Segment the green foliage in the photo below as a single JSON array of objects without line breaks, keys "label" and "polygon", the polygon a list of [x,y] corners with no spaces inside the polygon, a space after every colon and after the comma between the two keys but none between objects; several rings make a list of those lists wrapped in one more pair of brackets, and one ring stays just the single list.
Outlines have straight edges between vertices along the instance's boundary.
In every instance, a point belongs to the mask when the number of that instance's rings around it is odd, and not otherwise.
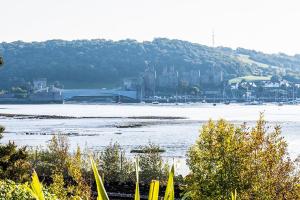
[{"label": "green foliage", "polygon": [[47,149],[35,149],[37,150],[31,152],[31,158],[32,164],[37,173],[39,174],[40,178],[46,182],[46,184],[51,184],[53,179],[57,180],[60,176],[61,174],[65,179],[68,175],[67,170],[67,161],[69,157],[69,152],[68,154],[69,146],[69,145],[66,137],[62,136],[53,136],[49,144]]},{"label": "green foliage", "polygon": [[3,136],[3,132],[5,131],[5,127],[0,125],[0,140]]},{"label": "green foliage", "polygon": [[34,198],[31,194],[31,192],[27,189],[27,185],[20,184],[16,184],[15,182],[9,180],[5,181],[4,180],[0,180],[0,199],[11,200],[18,200],[23,199],[34,200]]},{"label": "green foliage", "polygon": [[68,158],[67,165],[69,176],[72,177],[73,181],[74,181],[73,186],[68,186],[68,187],[72,194],[73,198],[78,197],[79,197],[84,200],[86,199],[86,200],[90,198],[91,194],[91,189],[89,185],[83,176],[82,163],[82,157],[81,152],[79,146],[74,156],[71,156]]},{"label": "green foliage", "polygon": [[211,120],[203,126],[198,141],[189,149],[187,163],[190,168],[191,172],[186,179],[187,183],[187,187],[186,191],[192,199],[230,199],[232,191],[236,189],[239,194],[240,199],[261,199],[265,200],[272,199],[299,199],[300,191],[299,183],[300,179],[298,162],[292,160],[288,157],[287,150],[287,144],[284,139],[280,136],[281,132],[280,127],[276,127],[270,132],[269,132],[262,115],[255,126],[251,130],[244,125],[240,126],[236,126],[221,119],[216,123]]},{"label": "green foliage", "polygon": [[79,197],[84,200],[89,198],[91,195],[91,189],[85,178],[83,174],[83,168],[82,155],[79,147],[74,155],[69,153],[69,144],[68,139],[64,136],[59,135],[57,136],[53,136],[46,150],[39,150],[32,154],[33,164],[37,172],[46,180],[49,185],[49,190],[58,197],[62,200],[73,199],[78,199]]},{"label": "green foliage", "polygon": [[65,187],[64,178],[62,172],[54,172],[52,175],[52,183],[49,187],[49,192],[56,195],[60,200],[66,200],[68,196],[68,192],[66,188]]},{"label": "green foliage", "polygon": [[[4,181],[5,180],[0,180],[0,199],[7,200],[36,200],[36,199],[32,194],[30,190],[28,190],[28,184],[18,184],[12,181],[8,180]],[[44,192],[45,200],[56,200],[55,196],[51,194],[46,190],[44,188],[43,194]]]},{"label": "green foliage", "polygon": [[59,169],[64,170],[66,167],[67,169],[67,163],[69,156],[69,152],[68,154],[69,148],[69,142],[67,137],[65,136],[60,135],[56,136],[53,136],[48,146],[48,152],[53,160],[52,162],[55,163],[56,168]]},{"label": "green foliage", "polygon": [[126,158],[124,150],[122,150],[121,146],[117,143],[112,144],[112,143],[106,147],[105,148],[101,153],[100,155],[101,171],[103,173],[106,182],[122,182],[129,181],[131,178],[132,172],[134,171],[134,167],[132,162]]},{"label": "green foliage", "polygon": [[[10,43],[0,43],[0,45],[5,57],[5,68],[1,69],[0,80],[6,80],[0,82],[0,87],[10,88],[16,85],[16,81],[21,82],[31,81],[36,78],[44,77],[51,81],[59,81],[68,88],[76,88],[80,87],[87,88],[114,87],[120,84],[121,79],[131,77],[137,77],[149,64],[155,66],[159,74],[165,66],[174,66],[176,71],[201,70],[201,77],[208,77],[210,71],[214,68],[214,71],[222,71],[226,80],[237,77],[249,75],[255,75],[257,71],[267,75],[273,75],[280,71],[286,71],[287,75],[285,78],[292,81],[299,81],[300,55],[290,56],[283,54],[265,54],[260,52],[239,48],[235,50],[223,47],[213,48],[184,41],[159,38],[149,42],[138,42],[134,40],[111,41],[109,40],[77,40],[72,41],[54,40],[42,42],[27,43],[19,41]],[[271,68],[267,66],[276,66]]]},{"label": "green foliage", "polygon": [[[17,148],[17,147],[14,143],[10,142],[7,144],[0,144],[0,179],[8,179],[13,180],[19,182],[23,182],[27,180],[29,180],[30,176],[29,174],[31,166],[28,159],[29,159],[28,153],[25,147],[21,148]],[[5,130],[4,129],[0,127],[0,131],[1,132]],[[1,139],[2,135],[0,133],[1,137],[0,138]]]},{"label": "green foliage", "polygon": [[147,152],[148,153],[143,153],[139,155],[139,161],[141,173],[140,171],[141,182],[142,181],[146,183],[150,183],[153,179],[160,180],[165,180],[167,176],[168,172],[168,166],[163,164],[163,160],[160,151],[159,153],[160,147],[157,145],[155,145],[151,143],[147,146],[142,146],[141,149],[143,152]]},{"label": "green foliage", "polygon": [[201,70],[201,75],[205,76],[208,70],[214,66],[218,70],[222,70],[225,76],[230,74],[239,75],[246,75],[251,72],[248,66],[240,62],[232,56],[230,51],[224,51],[184,41],[159,38],[149,42],[140,43],[134,40],[111,41],[109,40],[85,40],[69,41],[55,40],[43,42],[28,43],[22,42],[4,43],[0,43],[0,45],[3,50],[7,67],[3,68],[0,74],[0,80],[7,80],[0,83],[1,87],[10,87],[16,83],[9,80],[15,77],[20,80],[30,81],[35,78],[44,77],[51,81],[57,80],[70,88],[75,88],[85,85],[85,88],[113,86],[120,84],[120,80],[127,77],[136,77],[146,68],[148,64],[155,66],[158,72],[162,71],[164,66],[173,66],[179,71],[195,69],[196,70]]},{"label": "green foliage", "polygon": [[20,88],[22,87],[12,87],[11,91],[14,95],[15,97],[20,98],[26,98],[28,95],[28,91],[25,89]]}]

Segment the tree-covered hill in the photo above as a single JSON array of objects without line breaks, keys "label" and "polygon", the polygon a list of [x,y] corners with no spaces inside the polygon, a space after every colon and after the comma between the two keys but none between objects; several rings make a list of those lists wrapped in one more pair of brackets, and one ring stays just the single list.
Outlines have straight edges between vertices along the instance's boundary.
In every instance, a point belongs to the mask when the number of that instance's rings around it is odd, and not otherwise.
[{"label": "tree-covered hill", "polygon": [[239,48],[235,50],[223,47],[213,48],[185,41],[160,38],[152,41],[138,42],[134,40],[123,40],[119,41],[103,40],[77,40],[71,41],[57,40],[53,40],[42,42],[34,42],[28,43],[20,41],[9,43],[0,43],[0,54],[4,56],[5,66],[0,71],[0,87],[9,87],[17,82],[26,82],[38,78],[46,78],[50,81],[59,81],[67,87],[71,88],[86,87],[84,88],[105,87],[111,87],[119,85],[124,78],[135,77],[139,76],[148,66],[154,67],[159,74],[165,67],[175,66],[173,67],[180,72],[195,70],[200,70],[203,77],[211,71],[212,67],[216,71],[222,71],[225,79],[229,79],[249,75],[270,75],[279,74],[285,76],[297,77],[300,71],[300,55],[290,56],[283,54],[266,54],[259,52]]}]

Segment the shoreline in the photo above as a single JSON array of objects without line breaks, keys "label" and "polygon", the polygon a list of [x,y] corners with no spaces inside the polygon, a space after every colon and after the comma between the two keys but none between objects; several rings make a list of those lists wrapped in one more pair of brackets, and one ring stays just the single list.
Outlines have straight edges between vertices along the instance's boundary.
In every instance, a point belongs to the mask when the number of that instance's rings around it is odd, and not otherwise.
[{"label": "shoreline", "polygon": [[18,114],[4,113],[0,113],[0,117],[14,118],[21,119],[148,119],[167,120],[178,120],[189,119],[185,117],[161,116],[141,116],[123,117],[103,117],[99,116],[83,117],[68,116],[58,115],[40,115],[22,114]]}]

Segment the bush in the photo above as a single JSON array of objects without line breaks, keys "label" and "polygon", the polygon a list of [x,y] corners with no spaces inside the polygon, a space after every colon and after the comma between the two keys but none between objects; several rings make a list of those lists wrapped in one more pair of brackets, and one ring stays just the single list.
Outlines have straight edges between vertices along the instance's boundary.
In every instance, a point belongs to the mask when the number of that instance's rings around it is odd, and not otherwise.
[{"label": "bush", "polygon": [[286,141],[281,136],[281,129],[277,125],[270,133],[262,116],[261,115],[254,128],[250,129],[245,126],[247,125],[236,126],[221,119],[216,123],[211,120],[203,126],[199,138],[196,143],[189,149],[187,163],[191,171],[186,179],[187,183],[186,194],[193,199],[229,199],[231,192],[236,189],[241,199],[300,199],[300,187],[299,162],[293,161],[288,157]]},{"label": "bush", "polygon": [[169,169],[168,165],[164,165],[160,150],[161,150],[159,146],[151,143],[147,146],[145,146],[141,147],[141,151],[146,152],[148,153],[142,153],[139,155],[140,173],[140,180],[146,183],[150,183],[152,179],[153,180],[166,180],[168,173],[168,169]]},{"label": "bush", "polygon": [[82,155],[79,147],[74,155],[69,153],[69,143],[67,137],[59,135],[57,136],[53,136],[46,150],[36,150],[36,152],[32,154],[32,159],[33,165],[37,172],[44,181],[45,179],[45,184],[49,186],[49,190],[54,194],[61,200],[76,199],[80,197],[84,200],[89,198],[91,194],[91,190],[89,185],[85,179],[83,172]]},{"label": "bush", "polygon": [[0,139],[2,139],[3,135],[4,130],[5,132],[5,127],[4,127],[0,125]]},{"label": "bush", "polygon": [[100,172],[103,173],[105,182],[111,183],[122,182],[127,182],[131,180],[131,174],[133,174],[134,170],[134,166],[132,162],[126,158],[124,150],[121,147],[118,143],[114,143],[113,145],[112,142],[109,146],[105,147],[105,148],[100,154]]},{"label": "bush", "polygon": [[[21,148],[17,148],[17,146],[12,142],[7,143],[9,144],[3,144],[5,145],[0,144],[0,179],[10,179],[19,182],[23,182],[29,180],[30,176],[31,164],[30,166],[29,160],[29,156],[27,151],[25,147]],[[0,140],[2,137],[2,133],[4,132],[5,128],[2,126],[0,126]]]},{"label": "bush", "polygon": [[[0,180],[0,199],[10,200],[35,200],[35,199],[27,188],[29,186],[26,184],[18,184],[12,181],[8,180],[6,181]],[[51,200],[58,199],[53,195],[46,191],[48,190],[44,190],[45,199],[47,200]]]},{"label": "bush", "polygon": [[25,199],[31,200],[35,200],[29,191],[27,190],[25,185],[19,184],[14,183],[16,182],[10,181],[2,181],[1,179],[0,184],[0,199],[14,200]]},{"label": "bush", "polygon": [[[2,133],[5,131],[5,127],[0,125],[0,134],[2,137]],[[1,139],[1,138],[0,137],[0,139]]]}]

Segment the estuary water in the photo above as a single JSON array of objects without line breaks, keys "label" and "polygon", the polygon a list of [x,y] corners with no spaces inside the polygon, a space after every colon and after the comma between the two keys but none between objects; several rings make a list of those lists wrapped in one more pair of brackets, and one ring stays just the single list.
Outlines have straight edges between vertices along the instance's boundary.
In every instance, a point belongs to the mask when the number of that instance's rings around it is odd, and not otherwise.
[{"label": "estuary water", "polygon": [[68,136],[72,151],[78,146],[94,150],[101,150],[110,143],[117,142],[124,148],[129,156],[132,149],[138,148],[139,145],[145,145],[151,142],[159,145],[167,151],[162,155],[168,159],[175,158],[184,163],[186,152],[190,146],[194,143],[198,136],[202,124],[210,118],[215,120],[223,118],[236,124],[240,124],[246,121],[249,126],[253,126],[258,117],[260,112],[263,112],[270,126],[278,125],[282,126],[282,133],[289,145],[289,153],[294,159],[300,152],[300,105],[288,105],[280,106],[272,104],[262,105],[253,105],[229,104],[231,105],[218,104],[214,106],[211,104],[183,104],[179,105],[169,104],[161,104],[157,105],[147,104],[98,104],[94,105],[88,104],[71,104],[29,105],[0,105],[0,124],[6,127],[4,137],[0,142],[5,144],[9,141],[13,141],[18,145],[26,145],[32,147],[38,146],[45,147],[49,142],[53,134],[63,134]]}]

